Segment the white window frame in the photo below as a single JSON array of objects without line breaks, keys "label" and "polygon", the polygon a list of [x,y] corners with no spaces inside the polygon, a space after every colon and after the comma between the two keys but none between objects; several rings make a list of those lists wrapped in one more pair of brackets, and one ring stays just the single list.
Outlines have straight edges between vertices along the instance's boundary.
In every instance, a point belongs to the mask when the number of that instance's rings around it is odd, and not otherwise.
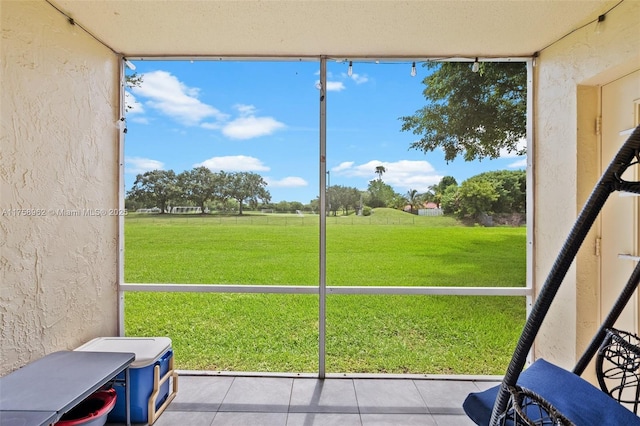
[{"label": "white window frame", "polygon": [[[308,294],[317,294],[319,298],[319,319],[318,378],[325,378],[326,301],[327,295],[446,295],[469,296],[526,296],[526,312],[528,317],[532,306],[534,295],[533,289],[534,275],[533,260],[534,232],[534,181],[533,92],[534,88],[533,77],[534,58],[479,58],[483,61],[502,62],[515,61],[527,63],[527,114],[526,121],[527,143],[527,161],[526,172],[527,176],[526,287],[442,287],[426,286],[422,287],[390,286],[326,286],[326,215],[320,215],[319,264],[319,286],[262,285],[178,284],[150,283],[124,283],[124,216],[118,216],[118,334],[124,337],[124,292],[183,292],[208,293]],[[220,60],[245,60],[249,61],[272,60],[290,61],[295,60],[320,61],[320,104],[319,177],[320,211],[325,211],[326,203],[326,113],[326,63],[332,59],[325,56],[301,58],[262,58],[212,57],[199,59]],[[120,65],[120,118],[119,147],[119,174],[118,178],[119,198],[119,210],[124,209],[125,190],[124,186],[125,92],[125,58],[121,57]],[[126,59],[173,60],[188,60],[194,58],[168,57],[141,57]],[[420,62],[438,58],[382,58],[378,59]],[[477,58],[448,58],[447,61],[460,61],[473,62]],[[372,61],[372,58],[360,58],[364,61]]]}]

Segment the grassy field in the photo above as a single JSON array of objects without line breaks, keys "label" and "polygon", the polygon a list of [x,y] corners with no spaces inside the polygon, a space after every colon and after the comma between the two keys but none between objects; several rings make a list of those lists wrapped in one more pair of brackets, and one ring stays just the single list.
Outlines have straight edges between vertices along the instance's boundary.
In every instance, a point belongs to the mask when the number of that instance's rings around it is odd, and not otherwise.
[{"label": "grassy field", "polygon": [[[404,296],[330,295],[327,299],[327,372],[371,372],[481,374],[503,374],[524,321],[526,301],[521,297]],[[383,209],[368,217],[330,217],[327,221],[327,285],[470,286],[525,286],[525,228],[464,227],[445,217],[420,217]],[[152,283],[281,284],[318,286],[318,216],[272,215],[238,217],[204,216],[127,216],[125,223],[125,282]],[[177,367],[183,369],[313,372],[317,370],[318,302],[314,295],[153,293],[127,293],[126,298],[126,335],[164,335],[172,337]]]}]

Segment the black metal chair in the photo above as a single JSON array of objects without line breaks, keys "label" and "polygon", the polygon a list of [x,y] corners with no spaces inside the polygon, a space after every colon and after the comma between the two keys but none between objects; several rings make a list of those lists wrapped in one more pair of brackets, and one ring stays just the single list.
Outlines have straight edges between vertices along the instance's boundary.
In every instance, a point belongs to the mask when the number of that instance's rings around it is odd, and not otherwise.
[{"label": "black metal chair", "polygon": [[[559,417],[561,423],[544,423],[563,415],[545,401],[550,398],[546,395],[514,397],[510,390],[516,387],[534,341],[555,296],[582,243],[609,196],[616,191],[640,194],[640,182],[624,180],[623,176],[630,167],[640,164],[640,126],[638,126],[620,149],[596,185],[578,217],[559,253],[538,295],[526,322],[501,385],[497,390],[497,394],[475,396],[465,403],[465,407],[471,407],[475,410],[483,410],[488,397],[494,400],[489,422],[489,426],[499,426],[507,424],[526,425],[567,424]],[[638,358],[629,337],[619,332],[610,331],[640,283],[640,261],[610,312],[573,370],[574,376],[580,376],[586,367],[600,349],[599,361],[601,366],[603,396],[611,395],[622,403],[632,403],[636,413],[639,395],[637,367],[632,374],[628,370],[635,368]],[[545,415],[536,421],[517,417],[534,401],[539,401],[539,406],[547,410]],[[626,417],[628,424],[640,424],[640,416]],[[576,396],[575,404],[588,404]],[[625,384],[612,384],[611,380],[619,380]]]},{"label": "black metal chair", "polygon": [[617,401],[629,407],[637,415],[640,396],[640,339],[634,334],[611,328],[606,331],[606,336],[598,352],[596,359],[596,368],[597,378],[601,389]]},{"label": "black metal chair", "polygon": [[542,397],[531,390],[516,385],[508,388],[510,397],[507,409],[499,419],[500,426],[574,426],[576,425],[565,417],[551,404]]}]

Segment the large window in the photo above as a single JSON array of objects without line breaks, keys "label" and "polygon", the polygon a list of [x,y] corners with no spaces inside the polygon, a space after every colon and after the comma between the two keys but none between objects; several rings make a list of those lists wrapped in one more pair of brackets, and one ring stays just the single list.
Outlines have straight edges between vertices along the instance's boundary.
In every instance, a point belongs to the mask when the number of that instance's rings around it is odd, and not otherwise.
[{"label": "large window", "polygon": [[402,130],[400,117],[413,114],[425,105],[422,82],[426,72],[419,61],[413,77],[412,61],[158,61],[140,60],[128,75],[124,184],[128,215],[124,221],[124,248],[125,334],[130,335],[169,335],[175,344],[178,368],[255,371],[432,373],[489,374],[508,363],[497,354],[509,355],[526,314],[526,229],[522,226],[472,227],[442,212],[441,200],[433,196],[445,177],[453,177],[457,185],[484,172],[524,169],[521,158],[505,157],[490,161],[445,161],[443,152],[426,153],[408,148],[417,136]]}]

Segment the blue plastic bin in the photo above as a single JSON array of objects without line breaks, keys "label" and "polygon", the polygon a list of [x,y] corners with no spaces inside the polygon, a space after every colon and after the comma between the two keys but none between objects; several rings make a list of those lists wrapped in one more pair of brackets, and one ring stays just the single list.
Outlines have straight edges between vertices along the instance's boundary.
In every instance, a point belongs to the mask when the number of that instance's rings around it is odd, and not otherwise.
[{"label": "blue plastic bin", "polygon": [[[102,352],[128,352],[137,354],[129,369],[130,399],[130,418],[132,423],[144,423],[153,424],[157,418],[176,395],[177,389],[177,375],[173,369],[173,352],[170,339],[166,337],[129,338],[125,337],[107,337],[103,338],[97,338],[76,349],[81,351]],[[108,422],[122,423],[126,421],[126,409],[124,379],[124,371],[117,376],[118,381],[115,386],[117,394],[116,404],[113,410],[108,415]]]}]

